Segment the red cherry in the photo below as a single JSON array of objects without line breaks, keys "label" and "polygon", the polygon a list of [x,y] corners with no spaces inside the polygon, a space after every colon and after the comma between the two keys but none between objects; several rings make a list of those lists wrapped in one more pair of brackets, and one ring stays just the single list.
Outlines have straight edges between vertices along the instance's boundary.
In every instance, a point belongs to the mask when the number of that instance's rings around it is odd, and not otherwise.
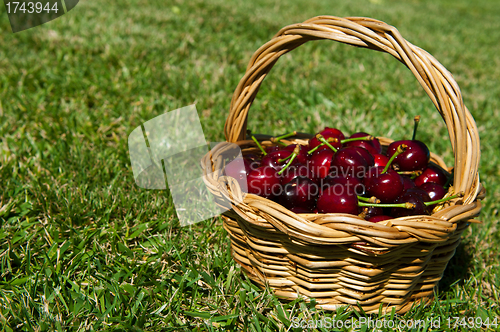
[{"label": "red cherry", "polygon": [[251,169],[251,165],[249,161],[245,159],[241,158],[236,158],[225,166],[224,173],[228,176],[236,179],[239,184],[241,189],[244,190],[247,186],[247,177]]},{"label": "red cherry", "polygon": [[[295,160],[298,161],[298,162],[306,165],[309,159],[308,150],[307,146],[303,145],[300,145],[300,151],[298,155],[296,156]],[[291,151],[293,152],[297,144],[292,144],[285,147],[284,150]]]},{"label": "red cherry", "polygon": [[341,176],[327,176],[322,182],[322,190],[326,190],[329,186],[335,186],[345,188],[345,190],[349,191],[359,196],[365,195],[365,188],[361,181],[354,177],[349,178]]},{"label": "red cherry", "polygon": [[252,153],[248,153],[243,156],[244,159],[246,159],[251,162],[256,161],[258,161],[260,163],[261,158],[256,154]]},{"label": "red cherry", "polygon": [[389,158],[386,156],[382,154],[372,154],[374,161],[374,166],[378,166],[385,167],[389,161]]},{"label": "red cherry", "polygon": [[[437,183],[429,182],[423,184],[418,188],[420,188],[426,192],[429,196],[431,201],[439,200],[443,198],[446,194],[447,193],[443,186]],[[430,212],[431,211],[432,211],[436,205],[432,205],[428,207]]]},{"label": "red cherry", "polygon": [[402,178],[404,188],[403,191],[407,191],[408,189],[416,187],[416,186],[413,180],[407,176],[403,175],[401,175],[401,180]]},{"label": "red cherry", "polygon": [[391,216],[396,218],[405,216],[418,215],[429,215],[428,208],[424,203],[419,194],[410,192],[406,192],[396,199],[396,203],[406,203],[406,202],[414,204],[414,208],[410,209],[402,208],[395,208],[395,207],[391,209]]},{"label": "red cherry", "polygon": [[281,175],[281,184],[284,185],[288,183],[292,180],[300,176],[307,177],[313,180],[309,170],[306,165],[305,165],[301,163],[294,163],[284,170],[282,174]]},{"label": "red cherry", "polygon": [[254,194],[267,198],[272,198],[278,196],[280,193],[281,189],[279,176],[274,168],[270,167],[263,166],[251,171],[247,176],[248,188],[248,192]]},{"label": "red cherry", "polygon": [[320,150],[316,151],[311,155],[309,160],[308,167],[311,173],[311,175],[314,179],[317,182],[327,176],[330,170],[332,159],[335,154],[331,149]]},{"label": "red cherry", "polygon": [[376,215],[378,216],[374,216],[368,219],[368,221],[373,222],[379,222],[381,221],[393,219],[394,218],[386,215]]},{"label": "red cherry", "polygon": [[416,186],[420,186],[424,184],[425,183],[431,182],[440,184],[441,186],[445,185],[448,179],[448,175],[445,171],[438,167],[431,164],[429,164],[427,168],[423,170],[422,174],[416,178],[415,177],[414,183],[415,181]]},{"label": "red cherry", "polygon": [[[334,128],[325,127],[325,129],[319,132],[327,141],[329,137],[333,138],[337,140],[330,143],[334,148],[339,149],[342,147],[341,141],[345,138],[344,134],[339,130]],[[309,140],[309,146],[308,151],[316,147],[321,144],[323,143],[320,141],[315,137],[314,137]],[[324,145],[317,149],[320,150],[327,149],[331,150],[328,146]]]},{"label": "red cherry", "polygon": [[418,187],[413,187],[415,188],[410,188],[403,193],[406,194],[417,195],[423,202],[427,202],[431,201],[431,199],[428,193],[424,190]]},{"label": "red cherry", "polygon": [[311,211],[315,208],[316,204],[316,199],[319,193],[319,188],[317,184],[316,184],[306,177],[297,177],[284,186],[283,191],[280,197],[280,202],[284,207],[288,208],[297,207],[301,207]]},{"label": "red cherry", "polygon": [[249,165],[249,168],[247,173],[251,170],[258,168],[261,164],[261,160],[257,155],[253,154],[248,154],[242,157],[246,161],[245,166]]},{"label": "red cherry", "polygon": [[357,196],[353,193],[349,194],[348,189],[340,190],[336,186],[328,187],[319,197],[317,203],[318,213],[346,213],[356,215],[359,213],[358,200]]},{"label": "red cherry", "polygon": [[396,151],[398,146],[402,144],[407,145],[407,149],[402,153],[395,158],[393,165],[396,165],[402,171],[407,171],[422,170],[426,168],[428,164],[430,157],[430,153],[426,145],[420,141],[416,140],[399,140],[401,141],[396,141],[390,144],[387,151],[387,156],[390,158]]},{"label": "red cherry", "polygon": [[[248,162],[249,168],[248,172],[257,168],[261,166],[260,161],[250,161],[247,159],[244,160],[247,162]],[[247,165],[246,162],[245,165]]]},{"label": "red cherry", "polygon": [[310,210],[302,207],[293,207],[289,210],[297,214],[306,214],[317,213],[317,210],[315,213],[314,210]]},{"label": "red cherry", "polygon": [[281,147],[279,146],[269,146],[265,148],[266,153],[270,154],[271,153],[276,151],[280,151],[281,149]]},{"label": "red cherry", "polygon": [[328,137],[335,137],[342,138],[338,140],[341,140],[345,138],[345,137],[343,133],[338,129],[335,128],[325,127],[326,128],[319,132],[319,134],[324,135],[322,136],[329,135]]},{"label": "red cherry", "polygon": [[370,165],[369,166],[368,162],[360,151],[363,148],[355,147],[348,147],[340,149],[336,152],[331,163],[330,173],[334,176],[355,177],[362,178]]},{"label": "red cherry", "polygon": [[[379,154],[383,151],[382,150],[380,143],[378,139],[374,139],[374,140],[367,141],[369,140],[364,140],[347,142],[345,146],[358,146],[363,148],[370,152],[373,156],[375,154]],[[370,136],[368,133],[363,132],[359,132],[350,136],[350,138],[354,138]]]},{"label": "red cherry", "polygon": [[446,194],[447,193],[443,186],[437,183],[428,182],[421,185],[419,188],[423,190],[429,195],[430,201],[433,201],[442,199]]},{"label": "red cherry", "polygon": [[366,173],[363,182],[366,191],[368,195],[377,197],[383,203],[391,203],[403,192],[404,186],[400,175],[396,171],[389,169],[383,174],[384,167],[372,167]]},{"label": "red cherry", "polygon": [[279,171],[280,170],[287,164],[288,160],[282,161],[283,162],[278,161],[288,157],[292,154],[292,151],[284,150],[278,150],[280,151],[275,151],[270,153],[263,157],[261,163],[261,167],[270,167],[275,169]]},{"label": "red cherry", "polygon": [[371,207],[363,207],[362,212],[364,215],[365,220],[368,220],[373,217],[383,215],[384,213],[383,208],[378,207],[374,206],[369,206]]},{"label": "red cherry", "polygon": [[353,147],[348,147],[356,151],[363,156],[364,159],[366,160],[368,167],[374,166],[374,158],[370,152],[362,147],[355,146]]}]

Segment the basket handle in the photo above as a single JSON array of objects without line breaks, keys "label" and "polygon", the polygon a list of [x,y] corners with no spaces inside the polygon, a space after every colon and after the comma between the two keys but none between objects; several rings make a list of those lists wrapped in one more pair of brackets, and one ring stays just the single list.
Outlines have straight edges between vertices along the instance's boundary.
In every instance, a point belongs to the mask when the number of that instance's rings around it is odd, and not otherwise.
[{"label": "basket handle", "polygon": [[480,145],[477,127],[473,118],[463,102],[459,86],[448,71],[432,55],[408,42],[402,37],[397,29],[383,22],[369,18],[355,17],[342,18],[330,16],[318,16],[301,23],[282,28],[274,37],[255,52],[248,65],[245,74],[239,83],[232,97],[229,114],[225,124],[225,137],[228,142],[236,142],[245,139],[248,112],[262,82],[279,57],[310,40],[328,39],[355,46],[367,48],[388,53],[404,64],[410,69],[426,92],[446,123],[455,159],[454,168],[454,186],[456,192],[464,191],[464,204],[472,203],[481,189],[478,172],[480,153]]}]

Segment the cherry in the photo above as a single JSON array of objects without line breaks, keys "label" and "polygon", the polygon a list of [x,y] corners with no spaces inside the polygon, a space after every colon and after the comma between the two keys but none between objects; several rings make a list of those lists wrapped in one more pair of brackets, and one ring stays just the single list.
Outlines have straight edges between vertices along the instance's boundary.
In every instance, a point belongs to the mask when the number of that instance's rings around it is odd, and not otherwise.
[{"label": "cherry", "polygon": [[407,176],[405,175],[401,175],[401,180],[402,178],[404,188],[403,191],[407,191],[408,189],[416,187],[416,186],[413,180]]},{"label": "cherry", "polygon": [[[337,149],[340,149],[342,146],[341,140],[345,138],[344,134],[339,130],[335,128],[324,127],[326,128],[324,129],[317,134],[323,135],[322,136],[326,139],[331,138],[335,139],[330,144]],[[316,136],[312,138],[309,141],[309,146],[308,150],[309,150],[313,149],[322,144],[322,142]],[[329,147],[325,145],[319,147],[318,150],[329,149]]]},{"label": "cherry", "polygon": [[327,176],[322,182],[322,191],[331,186],[341,187],[348,191],[352,192],[357,195],[360,196],[365,194],[365,190],[364,186],[360,180],[354,177],[350,177],[350,178],[342,176]]},{"label": "cherry", "polygon": [[437,183],[436,183],[428,182],[430,183],[425,183],[420,186],[419,188],[426,192],[428,194],[431,201],[438,200],[442,199],[446,194],[447,193],[443,186]]},{"label": "cherry", "polygon": [[[418,188],[420,188],[426,192],[430,198],[431,201],[439,200],[443,198],[446,194],[447,192],[442,185],[441,185],[437,183],[428,182],[423,184]],[[430,205],[428,210],[432,211],[436,205]]]},{"label": "cherry", "polygon": [[[301,145],[299,145],[300,149],[298,154],[296,158],[297,161],[303,164],[307,164],[309,158],[307,146]],[[285,147],[284,150],[292,151],[292,153],[297,145],[298,144],[292,144]]]},{"label": "cherry", "polygon": [[402,203],[407,202],[415,205],[413,209],[407,209],[396,207],[391,209],[391,216],[396,218],[405,216],[418,215],[429,215],[428,208],[424,203],[424,202],[418,194],[409,192],[405,192],[401,196],[397,198],[396,203]]},{"label": "cherry", "polygon": [[300,176],[307,177],[313,180],[309,170],[306,165],[305,165],[301,163],[296,163],[291,165],[287,168],[284,171],[281,175],[281,184],[284,185],[288,183],[292,180]]},{"label": "cherry", "polygon": [[279,150],[267,154],[267,155],[262,158],[261,163],[261,167],[270,167],[275,169],[279,171],[280,170],[287,164],[287,161],[279,161],[291,156],[293,152],[292,151],[284,150]]},{"label": "cherry", "polygon": [[387,169],[384,173],[384,167],[372,167],[366,173],[362,183],[365,185],[365,189],[368,195],[377,197],[383,203],[388,203],[392,202],[403,192],[404,186],[400,175],[395,171],[391,169]]},{"label": "cherry", "polygon": [[256,154],[254,153],[248,153],[243,156],[244,159],[246,159],[251,162],[258,161],[260,163],[261,158]]},{"label": "cherry", "polygon": [[328,175],[333,157],[335,154],[331,149],[318,150],[311,155],[309,160],[308,167],[311,173],[311,175],[317,183],[320,179],[324,179]]},{"label": "cherry", "polygon": [[[382,150],[379,140],[375,138],[376,139],[370,140],[363,140],[353,141],[345,143],[346,146],[356,146],[361,147],[365,149],[373,155],[375,154],[379,154],[383,151]],[[359,132],[350,136],[350,138],[356,138],[370,136],[368,133],[363,132]]]},{"label": "cherry", "polygon": [[265,198],[271,198],[275,197],[279,194],[281,189],[279,176],[274,168],[265,166],[262,166],[252,171],[247,175],[248,188],[248,192],[254,194],[261,196]]},{"label": "cherry", "polygon": [[255,154],[251,153],[243,156],[243,159],[246,161],[245,166],[246,168],[248,163],[249,166],[249,170],[252,170],[257,168],[260,167],[261,163],[261,159]]},{"label": "cherry", "polygon": [[326,188],[318,198],[317,202],[317,206],[318,212],[323,213],[346,213],[356,215],[359,213],[358,200],[357,195],[353,192],[351,193],[347,190],[339,190],[337,186],[333,186]]},{"label": "cherry", "polygon": [[[289,210],[297,214],[306,214],[315,213],[314,210],[315,209],[311,210],[301,207],[293,207],[289,209]],[[317,211],[316,212],[317,214]]]},{"label": "cherry", "polygon": [[355,147],[348,147],[356,151],[363,156],[363,157],[366,161],[368,165],[368,167],[374,166],[374,158],[370,153],[369,151],[361,147],[353,146]]},{"label": "cherry", "polygon": [[337,184],[337,185],[325,187],[319,196],[317,203],[317,208],[320,213],[341,213],[358,214],[361,207],[369,207],[375,213],[380,213],[381,208],[401,207],[399,208],[410,209],[414,208],[414,205],[406,202],[394,204],[378,204],[375,197],[369,198],[365,198],[361,196],[358,196],[353,192],[344,186]]},{"label": "cherry", "polygon": [[281,147],[279,146],[269,146],[265,148],[266,153],[269,154],[276,151],[280,151],[281,149]]},{"label": "cherry", "polygon": [[241,189],[244,190],[247,186],[247,177],[251,170],[251,165],[249,161],[245,159],[241,158],[237,158],[232,161],[226,165],[224,169],[225,175],[236,179],[239,184]]},{"label": "cherry", "polygon": [[246,161],[245,166],[246,168],[248,163],[249,167],[248,172],[257,168],[261,166],[260,161],[251,161],[245,158],[244,160]]},{"label": "cherry", "polygon": [[257,163],[253,162],[251,162],[248,160],[243,158],[244,166],[246,171],[246,175],[248,175],[250,171],[258,167]]},{"label": "cherry", "polygon": [[410,188],[404,192],[404,194],[408,194],[417,195],[425,204],[425,202],[429,202],[432,200],[429,195],[426,191],[418,187],[412,187],[414,188]]},{"label": "cherry", "polygon": [[368,219],[368,221],[376,223],[381,221],[393,219],[393,217],[385,215],[376,215],[378,216],[374,216]]},{"label": "cherry", "polygon": [[280,197],[280,202],[285,208],[300,207],[312,211],[316,204],[316,198],[319,193],[319,189],[318,185],[306,177],[297,177],[284,186],[283,191]]},{"label": "cherry", "polygon": [[355,177],[359,178],[363,177],[369,165],[368,161],[366,160],[364,155],[359,151],[363,148],[355,147],[348,147],[340,149],[336,152],[331,163],[330,172],[333,176]]},{"label": "cherry", "polygon": [[426,168],[428,164],[430,158],[430,154],[429,150],[426,145],[422,142],[417,140],[399,140],[391,143],[388,148],[387,155],[390,159],[396,151],[398,146],[405,144],[407,147],[406,151],[402,153],[395,158],[394,163],[395,167],[402,171],[407,171],[422,170]]},{"label": "cherry", "polygon": [[437,183],[443,186],[447,183],[448,178],[448,174],[443,170],[441,168],[431,164],[429,164],[423,171],[421,175],[416,178],[415,177],[414,183],[415,181],[416,186],[420,186],[424,184],[430,182]]},{"label": "cherry", "polygon": [[363,207],[361,214],[362,215],[364,219],[368,220],[373,217],[383,215],[384,211],[383,212],[383,208],[375,206],[372,206],[368,207]]},{"label": "cherry", "polygon": [[324,136],[331,137],[336,137],[340,139],[338,140],[341,140],[345,138],[344,134],[338,129],[335,128],[325,127],[326,128],[321,131],[318,133]]},{"label": "cherry", "polygon": [[377,153],[378,154],[373,154],[372,156],[374,160],[374,166],[378,166],[385,167],[387,164],[389,160],[389,158],[383,154]]}]

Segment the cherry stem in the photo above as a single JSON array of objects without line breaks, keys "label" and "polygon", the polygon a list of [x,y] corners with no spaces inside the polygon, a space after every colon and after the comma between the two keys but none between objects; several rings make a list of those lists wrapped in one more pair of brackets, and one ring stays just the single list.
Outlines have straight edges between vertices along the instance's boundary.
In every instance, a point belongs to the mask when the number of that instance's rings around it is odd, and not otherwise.
[{"label": "cherry stem", "polygon": [[414,126],[412,140],[415,140],[417,131],[418,125],[420,121],[420,115],[418,115],[414,117]]},{"label": "cherry stem", "polygon": [[455,195],[440,199],[440,200],[431,201],[423,203],[427,206],[431,205],[440,204],[449,200],[456,198],[463,197],[465,193],[461,192],[457,194],[455,194]]},{"label": "cherry stem", "polygon": [[[325,144],[329,147],[335,152],[337,152],[337,149],[330,144],[330,142],[325,139],[321,134],[317,134],[316,137],[319,141]],[[332,141],[336,140],[332,138]]]},{"label": "cherry stem", "polygon": [[267,153],[263,148],[256,138],[254,138],[256,137],[252,135],[251,137],[254,142],[255,142],[258,147],[262,152],[265,157],[267,154]]},{"label": "cherry stem", "polygon": [[[314,148],[308,151],[308,152],[306,153],[311,154],[321,147],[325,145],[325,143],[322,143],[320,144]],[[334,138],[330,137],[326,140],[329,142],[334,142],[335,140]]]},{"label": "cherry stem", "polygon": [[381,201],[374,196],[370,197],[370,198],[359,196],[358,195],[358,200],[359,200],[370,203],[379,204],[380,202]]},{"label": "cherry stem", "polygon": [[406,144],[402,144],[398,146],[396,152],[392,155],[387,164],[381,173],[382,174],[386,173],[394,159],[400,154],[404,152],[407,148],[408,146]]},{"label": "cherry stem", "polygon": [[300,147],[298,144],[294,149],[293,153],[288,157],[286,158],[278,160],[278,162],[282,162],[280,161],[283,160],[283,161],[289,158],[290,158],[289,162],[276,174],[280,175],[291,165],[293,161],[299,153],[300,151]]},{"label": "cherry stem", "polygon": [[360,141],[365,140],[370,141],[375,139],[375,137],[370,135],[368,135],[368,136],[352,138],[344,139],[340,141],[341,143],[342,144],[354,141]]},{"label": "cherry stem", "polygon": [[293,156],[293,153],[288,156],[282,159],[280,159],[279,158],[278,163],[281,163],[289,159]]},{"label": "cherry stem", "polygon": [[297,135],[297,132],[295,131],[292,132],[287,134],[281,135],[283,136],[273,137],[271,138],[271,142],[276,143],[280,141],[282,139],[289,138],[287,137],[292,137]]},{"label": "cherry stem", "polygon": [[359,217],[363,219],[365,219],[368,212],[368,209],[365,207],[360,214],[358,214]]},{"label": "cherry stem", "polygon": [[415,173],[414,171],[410,177],[412,180],[413,180],[422,174],[422,171],[415,171]]},{"label": "cherry stem", "polygon": [[415,205],[412,203],[407,202],[401,203],[384,204],[378,203],[370,203],[358,202],[358,206],[367,207],[375,206],[376,207],[385,207],[389,208],[394,207],[400,208],[411,209],[415,208]]}]

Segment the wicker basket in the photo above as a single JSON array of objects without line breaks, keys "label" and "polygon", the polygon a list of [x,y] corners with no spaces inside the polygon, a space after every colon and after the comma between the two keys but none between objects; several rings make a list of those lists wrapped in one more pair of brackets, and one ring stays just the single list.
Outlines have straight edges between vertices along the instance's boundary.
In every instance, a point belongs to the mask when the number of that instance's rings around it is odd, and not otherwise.
[{"label": "wicker basket", "polygon": [[[251,280],[262,287],[269,286],[279,298],[291,300],[301,296],[307,300],[314,297],[319,308],[335,310],[342,305],[352,305],[369,313],[378,312],[381,303],[386,311],[395,308],[399,314],[408,311],[415,302],[428,301],[442,276],[448,262],[454,254],[462,233],[480,212],[484,190],[479,181],[478,169],[480,154],[478,131],[473,118],[463,103],[460,89],[450,73],[430,54],[403,39],[397,29],[380,21],[368,18],[320,16],[282,29],[268,42],[256,51],[234,93],[225,127],[225,135],[228,143],[222,143],[203,158],[204,181],[220,205],[231,203],[232,209],[223,214],[224,226],[230,236],[233,256]],[[415,216],[398,218],[378,223],[370,223],[357,216],[345,214],[295,214],[277,203],[255,195],[242,193],[234,179],[223,176],[221,152],[231,143],[237,144],[244,153],[258,151],[251,140],[246,139],[246,128],[248,112],[262,82],[279,57],[308,41],[318,39],[328,39],[351,45],[389,53],[408,67],[425,90],[446,123],[455,157],[453,185],[455,192],[464,192],[464,198],[453,200],[430,216]],[[290,138],[287,143],[307,144],[307,136]],[[431,161],[445,169],[449,169],[438,156],[431,154]],[[269,136],[259,136],[262,145],[270,145]],[[380,137],[382,145],[387,146],[392,140]]]}]

